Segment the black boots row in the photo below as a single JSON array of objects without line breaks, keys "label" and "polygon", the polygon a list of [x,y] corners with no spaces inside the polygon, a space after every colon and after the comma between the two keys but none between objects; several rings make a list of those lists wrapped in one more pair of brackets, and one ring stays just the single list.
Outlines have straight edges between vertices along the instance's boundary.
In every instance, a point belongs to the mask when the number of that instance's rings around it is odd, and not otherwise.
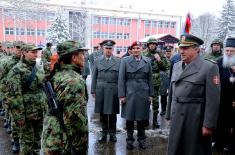
[{"label": "black boots row", "polygon": [[[101,137],[97,140],[99,141],[97,142],[102,143],[107,141],[107,133],[102,133]],[[112,142],[117,142],[116,134],[112,133],[114,134],[109,134],[110,136],[109,140]]]},{"label": "black boots row", "polygon": [[[145,140],[146,138],[145,134],[145,130],[138,130],[137,136],[138,138],[139,148],[141,149],[145,149],[147,148]],[[133,145],[135,140],[133,135],[133,131],[127,131],[127,136],[126,143],[127,141],[127,146],[126,146],[128,150],[132,150],[134,149],[134,145]]]}]

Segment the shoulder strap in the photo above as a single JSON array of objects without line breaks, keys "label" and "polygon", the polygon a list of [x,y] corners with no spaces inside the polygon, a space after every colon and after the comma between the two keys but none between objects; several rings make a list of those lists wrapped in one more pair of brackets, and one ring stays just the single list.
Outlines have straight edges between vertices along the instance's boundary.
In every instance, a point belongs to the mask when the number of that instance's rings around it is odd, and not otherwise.
[{"label": "shoulder strap", "polygon": [[23,86],[24,86],[25,89],[29,88],[36,76],[37,68],[36,70],[36,65],[34,65],[34,68],[33,66],[32,71],[30,75],[26,81]]}]

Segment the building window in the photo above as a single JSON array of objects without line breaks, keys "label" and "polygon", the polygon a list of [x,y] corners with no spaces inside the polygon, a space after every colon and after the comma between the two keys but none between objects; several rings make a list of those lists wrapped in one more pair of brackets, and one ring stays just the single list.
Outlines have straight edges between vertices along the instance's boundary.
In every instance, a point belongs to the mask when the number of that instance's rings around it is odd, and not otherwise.
[{"label": "building window", "polygon": [[130,38],[130,34],[128,33],[124,33],[123,38],[124,39],[129,39]]},{"label": "building window", "polygon": [[45,30],[38,29],[37,32],[37,36],[45,36]]},{"label": "building window", "polygon": [[4,9],[4,13],[5,17],[12,17],[13,18],[15,14],[13,10],[8,9]]},{"label": "building window", "polygon": [[5,34],[8,35],[13,35],[14,33],[14,29],[12,28],[5,28]]},{"label": "building window", "polygon": [[110,39],[116,39],[116,33],[110,33],[109,36]]},{"label": "building window", "polygon": [[25,33],[25,29],[21,28],[21,35],[24,35]]},{"label": "building window", "polygon": [[171,28],[175,28],[176,22],[171,22]]},{"label": "building window", "polygon": [[153,28],[157,28],[157,23],[158,25],[157,21],[152,21],[152,26]]},{"label": "building window", "polygon": [[106,17],[101,17],[101,24],[108,24],[108,18]]},{"label": "building window", "polygon": [[169,22],[167,21],[165,21],[164,26],[165,28],[169,28]]},{"label": "building window", "polygon": [[45,13],[41,13],[43,12],[37,14],[37,19],[40,20],[44,20],[46,16]]},{"label": "building window", "polygon": [[117,39],[122,39],[122,33],[117,33],[117,37],[116,35]]},{"label": "building window", "polygon": [[116,18],[110,18],[109,20],[109,24],[114,25],[116,25]]},{"label": "building window", "polygon": [[164,27],[163,26],[163,21],[159,21],[158,26],[160,28]]},{"label": "building window", "polygon": [[150,36],[150,34],[145,34],[145,38],[146,37]]},{"label": "building window", "polygon": [[122,46],[116,46],[116,53],[119,54],[122,50]]},{"label": "building window", "polygon": [[20,28],[16,28],[16,35],[21,35],[20,32]]},{"label": "building window", "polygon": [[145,23],[145,27],[150,27],[151,25],[151,21],[147,21],[146,19]]},{"label": "building window", "polygon": [[106,32],[100,32],[100,38],[105,39],[109,38],[108,37],[108,33]]},{"label": "building window", "polygon": [[94,24],[100,24],[100,17],[94,17]]},{"label": "building window", "polygon": [[35,34],[35,30],[33,29],[27,29],[27,35],[31,35],[34,36]]},{"label": "building window", "polygon": [[50,21],[54,20],[55,16],[55,13],[48,13],[47,15],[47,19]]},{"label": "building window", "polygon": [[93,32],[93,38],[100,38],[100,32]]},{"label": "building window", "polygon": [[130,19],[124,19],[123,21],[123,25],[128,26],[130,25]]}]

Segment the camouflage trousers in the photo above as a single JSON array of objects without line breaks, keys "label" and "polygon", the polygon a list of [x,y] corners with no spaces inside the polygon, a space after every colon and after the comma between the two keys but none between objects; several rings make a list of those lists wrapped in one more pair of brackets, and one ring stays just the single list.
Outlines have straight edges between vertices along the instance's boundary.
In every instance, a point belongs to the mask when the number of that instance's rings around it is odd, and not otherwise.
[{"label": "camouflage trousers", "polygon": [[10,114],[11,118],[12,118],[11,121],[12,134],[12,138],[14,139],[19,138],[20,128],[19,124],[18,126],[17,124],[18,123],[14,122],[14,118],[12,116],[14,115],[11,115],[11,112]]},{"label": "camouflage trousers", "polygon": [[20,128],[20,155],[35,155],[39,154],[40,148],[40,142],[42,130],[42,120],[29,120],[31,121],[26,121],[25,125],[21,127]]},{"label": "camouflage trousers", "polygon": [[159,112],[159,86],[154,86],[154,90],[155,96],[154,96],[152,104],[153,116],[157,116]]},{"label": "camouflage trousers", "polygon": [[83,132],[81,129],[81,131],[76,133],[74,132],[72,127],[73,125],[65,127],[67,131],[66,132],[61,128],[59,123],[56,117],[52,116],[46,116],[44,120],[43,127],[42,141],[41,142],[43,155],[85,155],[87,154],[88,146],[88,132],[86,131]]}]

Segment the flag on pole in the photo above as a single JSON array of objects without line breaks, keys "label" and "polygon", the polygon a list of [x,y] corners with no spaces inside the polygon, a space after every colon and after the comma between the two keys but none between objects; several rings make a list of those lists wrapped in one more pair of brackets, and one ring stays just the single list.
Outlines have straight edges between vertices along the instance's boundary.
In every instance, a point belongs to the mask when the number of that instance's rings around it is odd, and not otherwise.
[{"label": "flag on pole", "polygon": [[190,34],[191,26],[192,26],[191,23],[191,17],[189,12],[186,17],[186,19],[184,29],[184,33]]}]

